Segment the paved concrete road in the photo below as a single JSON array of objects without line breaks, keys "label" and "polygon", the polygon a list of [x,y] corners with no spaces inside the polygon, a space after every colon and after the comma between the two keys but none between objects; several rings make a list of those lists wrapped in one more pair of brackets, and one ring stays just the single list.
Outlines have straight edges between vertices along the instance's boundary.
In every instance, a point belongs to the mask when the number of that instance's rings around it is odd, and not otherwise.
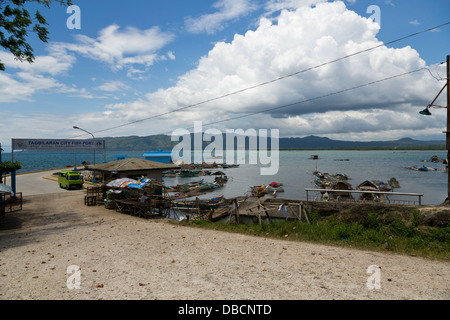
[{"label": "paved concrete road", "polygon": [[[58,172],[60,170],[56,169],[54,170],[30,173],[20,174],[16,175],[16,192],[22,192],[23,197],[34,195],[50,194],[55,193],[74,192],[78,192],[80,191],[70,190],[70,191],[60,188],[57,181],[57,177],[53,175],[54,172]],[[8,177],[7,185],[10,185],[10,178]]]}]

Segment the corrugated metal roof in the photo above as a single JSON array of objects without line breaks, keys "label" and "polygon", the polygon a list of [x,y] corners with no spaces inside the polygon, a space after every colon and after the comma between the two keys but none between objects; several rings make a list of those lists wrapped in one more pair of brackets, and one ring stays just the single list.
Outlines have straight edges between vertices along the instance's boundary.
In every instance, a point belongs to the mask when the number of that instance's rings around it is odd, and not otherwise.
[{"label": "corrugated metal roof", "polygon": [[88,169],[98,171],[118,172],[131,171],[156,170],[161,170],[178,169],[181,167],[171,164],[167,164],[148,160],[136,158],[129,158],[126,159],[93,165],[88,166]]}]

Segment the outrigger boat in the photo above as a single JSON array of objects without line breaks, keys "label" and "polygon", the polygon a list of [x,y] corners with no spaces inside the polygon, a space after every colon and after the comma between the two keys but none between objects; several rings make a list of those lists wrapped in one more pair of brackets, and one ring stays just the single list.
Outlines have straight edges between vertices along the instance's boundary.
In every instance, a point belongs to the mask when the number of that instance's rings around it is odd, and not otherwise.
[{"label": "outrigger boat", "polygon": [[221,164],[221,166],[223,169],[230,168],[237,168],[241,165],[237,164]]},{"label": "outrigger boat", "polygon": [[177,175],[181,177],[191,177],[198,176],[201,172],[201,170],[181,170]]},{"label": "outrigger boat", "polygon": [[269,184],[266,189],[267,189],[268,192],[274,192],[272,191],[280,192],[284,192],[284,188],[283,188],[281,183],[273,182]]},{"label": "outrigger boat", "polygon": [[250,189],[252,196],[262,197],[263,196],[267,194],[276,192],[276,193],[280,192],[284,192],[284,188],[283,188],[281,183],[273,182],[268,185],[258,185],[250,187]]}]

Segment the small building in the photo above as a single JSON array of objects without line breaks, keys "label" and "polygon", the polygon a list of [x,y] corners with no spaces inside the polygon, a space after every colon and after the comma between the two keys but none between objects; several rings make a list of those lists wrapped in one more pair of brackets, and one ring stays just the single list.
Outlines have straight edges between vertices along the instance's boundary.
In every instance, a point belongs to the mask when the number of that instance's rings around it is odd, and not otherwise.
[{"label": "small building", "polygon": [[367,180],[357,186],[358,191],[359,190],[370,191],[378,191],[378,186],[370,181]]},{"label": "small building", "polygon": [[[376,184],[370,181],[367,180],[357,186],[357,189],[363,191],[370,191],[368,192],[375,191],[379,191],[379,189]],[[371,193],[362,193],[360,196],[360,200],[367,200],[372,201],[379,198],[380,197],[375,194]]]},{"label": "small building", "polygon": [[147,160],[163,163],[172,163],[172,152],[170,151],[164,151],[161,149],[157,149],[159,150],[151,152],[147,152],[142,156]]},{"label": "small building", "polygon": [[[345,181],[341,180],[337,180],[331,184],[331,189],[334,190],[347,190],[351,191],[352,189],[352,188],[351,184]],[[338,196],[345,198],[352,198],[351,193],[349,192],[339,192]]]},{"label": "small building", "polygon": [[143,176],[162,182],[162,172],[168,170],[175,169],[179,169],[180,167],[173,164],[168,164],[136,158],[128,158],[126,159],[86,166],[87,170],[93,171],[95,175],[101,175],[103,181],[109,181],[121,178],[140,178]]}]

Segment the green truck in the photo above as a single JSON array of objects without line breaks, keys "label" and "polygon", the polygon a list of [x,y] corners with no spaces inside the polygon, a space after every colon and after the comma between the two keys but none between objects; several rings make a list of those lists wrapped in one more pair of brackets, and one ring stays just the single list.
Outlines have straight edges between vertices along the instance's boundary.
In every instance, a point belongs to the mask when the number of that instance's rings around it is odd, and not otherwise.
[{"label": "green truck", "polygon": [[82,189],[83,185],[83,180],[79,172],[71,170],[60,170],[58,173],[58,181],[60,188],[63,188],[68,190],[72,188]]}]

